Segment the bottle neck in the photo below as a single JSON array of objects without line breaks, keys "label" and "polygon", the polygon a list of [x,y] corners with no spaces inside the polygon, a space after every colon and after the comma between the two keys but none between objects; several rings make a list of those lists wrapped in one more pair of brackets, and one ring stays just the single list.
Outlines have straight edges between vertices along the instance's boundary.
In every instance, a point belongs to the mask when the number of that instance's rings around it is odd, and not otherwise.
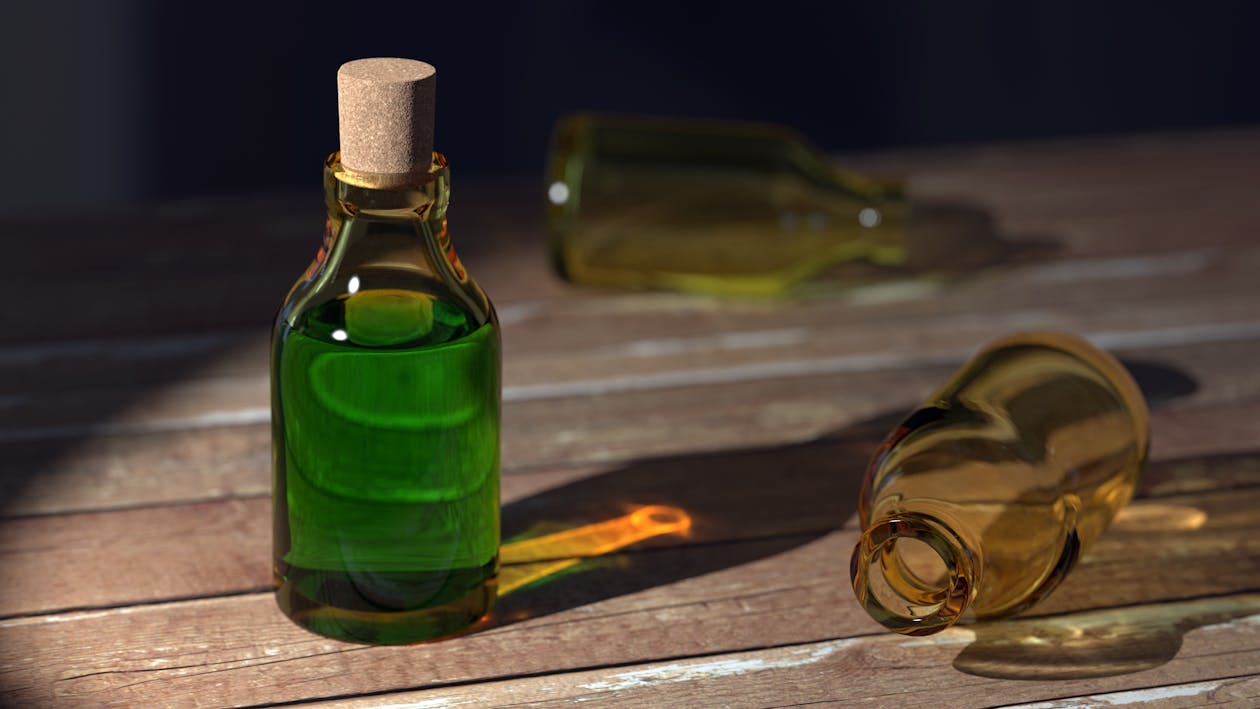
[{"label": "bottle neck", "polygon": [[981,556],[974,543],[968,543],[965,530],[957,530],[936,515],[907,511],[884,517],[869,524],[855,547],[851,560],[851,579],[858,598],[871,617],[889,629],[906,635],[925,635],[935,633],[954,624],[970,604],[979,585],[982,568]]},{"label": "bottle neck", "polygon": [[424,175],[409,177],[355,172],[341,164],[338,153],[334,153],[326,159],[325,178],[325,199],[330,217],[364,218],[386,220],[439,222],[444,219],[449,202],[450,178],[448,163],[440,153],[434,152],[430,171]]},{"label": "bottle neck", "polygon": [[446,216],[450,192],[449,166],[442,154],[434,152],[431,170],[425,176],[415,177],[363,174],[346,169],[335,152],[327,159],[324,174],[325,199],[328,216],[324,242],[313,263],[291,291],[280,316],[295,326],[301,314],[330,300],[343,299],[363,291],[398,291],[417,292],[458,304],[471,320],[483,325],[494,317],[488,298],[464,268],[451,243]]}]

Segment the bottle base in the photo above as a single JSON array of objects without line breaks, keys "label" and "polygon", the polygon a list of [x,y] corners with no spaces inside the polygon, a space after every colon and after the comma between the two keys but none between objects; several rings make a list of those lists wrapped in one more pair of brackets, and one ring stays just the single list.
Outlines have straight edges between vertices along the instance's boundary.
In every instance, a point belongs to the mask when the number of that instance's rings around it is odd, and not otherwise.
[{"label": "bottle base", "polygon": [[[422,607],[398,608],[397,598],[382,598],[397,593],[398,574],[349,574],[342,572],[290,569],[286,577],[277,577],[276,600],[282,612],[300,627],[323,636],[352,643],[391,645],[411,644],[446,639],[466,632],[492,610],[497,594],[497,573],[470,585],[456,583],[476,572],[485,572],[484,568],[454,571],[444,575],[443,591],[457,585],[470,589],[460,594],[442,593],[440,602]],[[369,576],[378,588],[364,589],[361,579]],[[420,575],[421,582],[432,579],[433,574]],[[381,576],[393,576],[384,584],[380,583]],[[408,578],[407,583],[416,584],[416,578]]]}]

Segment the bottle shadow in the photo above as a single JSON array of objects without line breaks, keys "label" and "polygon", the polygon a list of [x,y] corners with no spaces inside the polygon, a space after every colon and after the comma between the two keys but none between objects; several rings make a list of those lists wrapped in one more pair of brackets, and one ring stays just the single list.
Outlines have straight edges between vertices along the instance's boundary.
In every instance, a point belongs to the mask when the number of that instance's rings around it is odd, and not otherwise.
[{"label": "bottle shadow", "polygon": [[892,280],[922,280],[946,283],[971,276],[994,267],[1008,267],[1048,260],[1062,251],[1062,242],[1052,237],[1038,234],[1011,235],[1001,231],[992,213],[978,205],[952,201],[920,199],[913,202],[905,227],[905,260],[897,265],[884,265],[861,261],[850,261],[831,267],[822,278],[804,288],[808,292],[826,293],[838,286],[846,289],[856,285],[873,285]]},{"label": "bottle shadow", "polygon": [[1060,241],[1049,237],[1033,235],[1014,236],[1003,233],[990,212],[976,205],[958,202],[935,200],[920,200],[914,204],[907,232],[907,269],[942,272],[948,274],[965,274],[993,266],[1037,261],[1054,255],[1063,249]]},{"label": "bottle shadow", "polygon": [[1260,613],[1260,597],[1229,597],[1197,600],[1187,604],[1161,604],[1083,612],[1063,616],[1030,618],[977,624],[971,627],[977,638],[954,659],[953,666],[960,671],[977,676],[1002,679],[1043,680],[1067,680],[1103,677],[1143,671],[1159,667],[1176,657],[1182,646],[1184,636],[1192,630]]},{"label": "bottle shadow", "polygon": [[[1260,613],[1260,596],[1240,592],[1260,587],[1260,565],[1238,553],[1260,529],[1250,513],[1255,483],[1260,480],[1260,451],[1157,461],[1146,466],[1135,499],[1119,513],[1111,526],[1059,587],[1036,606],[1039,616],[977,622],[967,627],[976,637],[954,660],[953,667],[968,674],[999,679],[1064,680],[1112,676],[1156,668],[1176,657],[1188,632]],[[1195,391],[1194,382],[1152,362],[1125,362],[1140,383],[1152,408]]]},{"label": "bottle shadow", "polygon": [[[862,477],[872,454],[908,411],[901,408],[868,418],[803,443],[644,459],[507,504],[503,509],[504,589],[496,609],[483,627],[502,626],[744,564],[792,550],[844,526],[856,513]],[[1195,380],[1178,370],[1151,362],[1131,366],[1149,400],[1160,401],[1194,392]],[[636,523],[636,509],[652,516]],[[838,566],[847,567],[846,557],[835,559]]]},{"label": "bottle shadow", "polygon": [[954,659],[954,668],[969,674],[1000,679],[1063,680],[1110,676],[1153,669],[1177,657],[1187,632],[1260,613],[1260,596],[1238,592],[1260,587],[1260,567],[1253,558],[1239,558],[1239,550],[1260,528],[1249,512],[1248,485],[1260,479],[1259,452],[1167,460],[1147,466],[1142,487],[1148,490],[1211,490],[1188,505],[1184,497],[1145,497],[1129,504],[1058,589],[1036,606],[1040,616],[981,622],[968,626],[976,638]]},{"label": "bottle shadow", "polygon": [[[589,550],[614,547],[605,531],[620,520],[631,520],[636,510],[662,509],[687,521],[659,536],[626,532],[634,543],[615,553],[581,555],[582,543],[566,547],[571,557],[515,559],[544,570],[502,595],[487,625],[491,627],[537,617],[752,562],[796,548],[843,526],[856,511],[859,486],[870,454],[903,414],[899,411],[879,415],[803,443],[643,459],[506,505],[503,510],[504,549],[518,548],[532,540],[545,540],[557,530],[574,530],[590,539]],[[504,577],[518,577],[530,569],[517,569],[505,552]]]}]

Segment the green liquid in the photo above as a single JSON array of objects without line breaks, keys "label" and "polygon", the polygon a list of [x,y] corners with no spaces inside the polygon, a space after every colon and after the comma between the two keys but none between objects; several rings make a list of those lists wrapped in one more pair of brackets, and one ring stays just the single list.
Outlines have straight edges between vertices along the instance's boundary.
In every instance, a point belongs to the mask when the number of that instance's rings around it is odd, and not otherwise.
[{"label": "green liquid", "polygon": [[433,639],[459,632],[487,613],[495,597],[499,535],[499,337],[492,322],[479,325],[457,306],[410,291],[378,290],[344,296],[310,310],[292,327],[280,324],[273,354],[275,463],[276,569],[279,605],[299,625],[328,636],[357,642],[402,643]]}]

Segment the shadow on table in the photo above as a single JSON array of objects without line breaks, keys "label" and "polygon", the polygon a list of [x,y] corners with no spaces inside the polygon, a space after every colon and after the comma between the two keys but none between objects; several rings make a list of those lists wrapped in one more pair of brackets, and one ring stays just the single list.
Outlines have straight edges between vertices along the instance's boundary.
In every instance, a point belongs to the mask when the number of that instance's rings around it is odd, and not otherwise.
[{"label": "shadow on table", "polygon": [[[797,444],[646,459],[506,505],[503,511],[504,561],[525,561],[542,573],[520,579],[532,570],[505,564],[503,578],[509,585],[498,604],[492,624],[503,624],[543,615],[745,564],[799,547],[842,526],[856,511],[858,489],[867,461],[883,436],[900,420],[901,412],[878,416],[811,441]],[[668,545],[641,543],[628,553],[610,555],[618,549],[657,536],[657,530]],[[653,525],[651,518],[635,522],[636,510],[668,515],[661,525]],[[577,556],[586,547],[602,554]],[[836,565],[848,565],[847,556],[835,560]],[[541,554],[529,545],[539,539]]]},{"label": "shadow on table", "polygon": [[[1156,668],[1176,657],[1185,634],[1203,626],[1260,613],[1260,598],[1224,596],[1174,604],[1138,605],[1148,599],[1143,586],[1176,587],[1182,597],[1208,596],[1260,585],[1260,572],[1249,585],[1232,574],[1225,578],[1212,567],[1239,569],[1230,549],[1220,549],[1217,531],[1206,527],[1207,512],[1194,508],[1139,499],[1125,509],[1100,544],[1128,537],[1142,537],[1151,555],[1130,561],[1136,569],[1108,569],[1106,563],[1090,564],[1090,552],[1059,593],[1059,598],[1068,597],[1066,606],[1051,595],[1046,605],[1063,615],[982,622],[968,626],[977,636],[954,661],[954,668],[970,674],[1001,679],[1065,680],[1126,674]],[[1202,489],[1200,481],[1242,473],[1242,478],[1260,478],[1260,454],[1211,456],[1151,463],[1145,472],[1138,492],[1168,483],[1174,491]],[[1152,408],[1191,394],[1198,388],[1194,380],[1179,371],[1154,362],[1124,360]],[[1107,590],[1103,593],[1084,592],[1080,602],[1074,603],[1072,593],[1085,587]],[[1072,613],[1072,607],[1128,606]],[[1205,553],[1185,556],[1199,542]],[[1153,520],[1154,524],[1134,524],[1137,517]]]},{"label": "shadow on table", "polygon": [[914,205],[905,227],[904,237],[906,250],[904,262],[894,266],[879,265],[863,261],[847,261],[831,268],[821,277],[801,287],[801,293],[825,294],[855,286],[885,284],[908,280],[943,284],[971,277],[993,268],[1014,266],[1050,260],[1064,249],[1062,243],[1056,238],[1040,235],[1010,235],[1000,230],[992,213],[978,205],[937,200],[918,200]]},{"label": "shadow on table", "polygon": [[[242,349],[265,338],[277,308],[319,247],[325,220],[316,164],[314,189],[295,193],[264,193],[155,205],[120,211],[0,216],[0,238],[8,238],[14,247],[0,266],[0,300],[8,304],[0,340],[0,516],[50,512],[44,501],[55,497],[75,454],[95,449],[94,464],[111,466],[109,475],[90,474],[91,479],[107,479],[106,487],[147,476],[159,479],[183,457],[221,466],[251,464],[266,457],[241,461],[242,450],[265,444],[268,433],[218,424],[206,427],[182,420],[190,407],[161,402],[177,386],[205,379],[204,369],[238,356]],[[516,195],[507,183],[484,181],[460,187],[461,203],[475,207],[461,215],[457,231],[483,238],[457,239],[460,255],[473,271],[513,261],[493,258],[503,251],[543,250],[542,243],[523,242],[521,221],[539,223],[541,206]],[[167,436],[155,456],[134,456],[144,438],[124,434],[149,432]],[[230,414],[247,405],[226,387],[206,395]],[[97,497],[101,506],[151,504],[159,499],[111,499],[106,491]],[[251,364],[237,363],[234,368],[266,366],[264,352]],[[139,423],[126,417],[149,407],[156,411],[138,416]],[[517,220],[510,231],[506,214]],[[214,485],[237,484],[216,478]]]},{"label": "shadow on table", "polygon": [[[505,505],[503,512],[503,593],[489,625],[504,625],[738,566],[797,548],[843,526],[856,512],[862,474],[878,444],[906,414],[900,410],[875,416],[805,443],[645,459]],[[1180,371],[1156,363],[1127,363],[1152,403],[1184,396],[1196,390],[1195,381]],[[838,550],[835,565],[847,568],[849,549]],[[815,572],[802,568],[799,579]]]},{"label": "shadow on table", "polygon": [[1238,595],[1240,590],[1260,588],[1260,557],[1246,552],[1248,541],[1260,532],[1260,521],[1253,517],[1256,493],[1245,488],[1260,479],[1260,452],[1198,457],[1157,462],[1147,467],[1139,493],[1166,490],[1174,493],[1199,492],[1192,505],[1183,497],[1141,497],[1123,510],[1090,555],[1088,551],[1064,584],[1037,609],[1054,615],[982,622],[967,626],[976,637],[955,659],[954,668],[970,674],[1001,679],[1060,680],[1110,676],[1153,669],[1177,657],[1187,632],[1260,613],[1260,595]]},{"label": "shadow on table", "polygon": [[1260,597],[1225,596],[1175,604],[1158,604],[1100,610],[1056,616],[981,623],[971,626],[977,638],[957,656],[953,664],[956,669],[969,674],[1000,679],[1065,680],[1111,676],[1153,669],[1173,659],[1180,650],[1185,634],[1198,628],[1260,613]]}]

